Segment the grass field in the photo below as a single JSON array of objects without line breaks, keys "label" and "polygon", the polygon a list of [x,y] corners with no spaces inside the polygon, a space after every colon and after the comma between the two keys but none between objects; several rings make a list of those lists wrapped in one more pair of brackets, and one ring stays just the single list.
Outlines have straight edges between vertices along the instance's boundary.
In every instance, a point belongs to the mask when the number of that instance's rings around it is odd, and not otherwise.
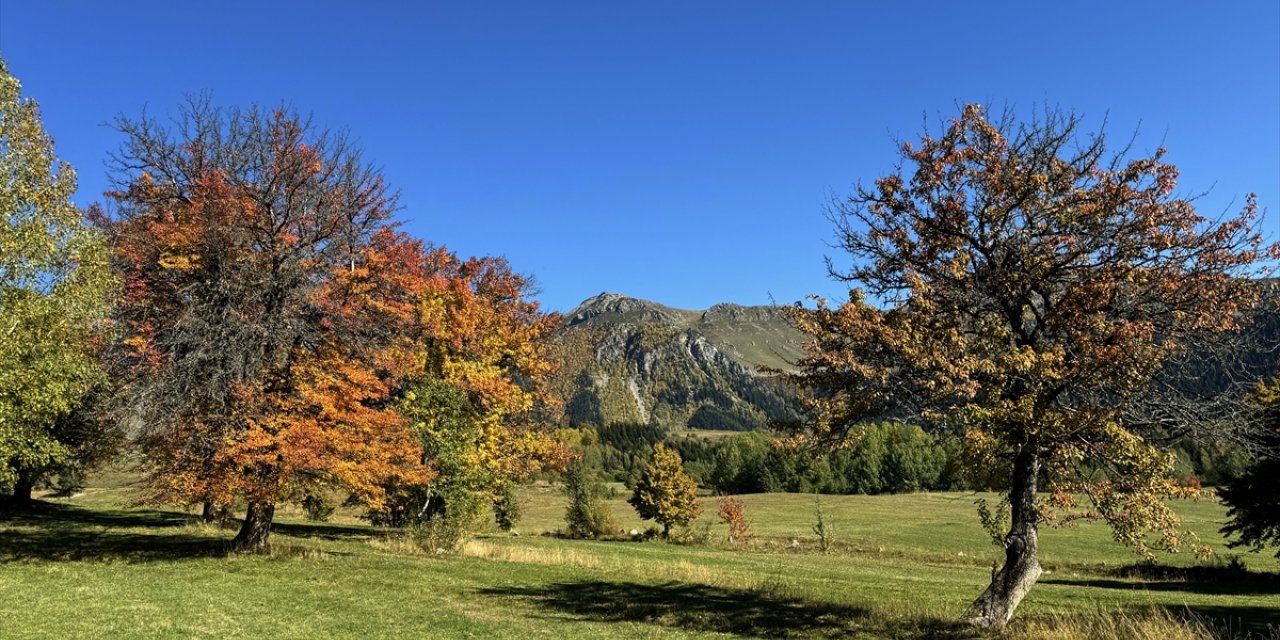
[{"label": "grass field", "polygon": [[[196,524],[185,513],[122,507],[132,496],[128,475],[105,476],[78,498],[47,500],[32,514],[0,520],[0,597],[6,604],[0,625],[2,638],[327,638],[332,637],[399,638],[972,637],[973,632],[952,623],[985,585],[996,550],[977,523],[971,494],[822,497],[823,509],[837,541],[828,555],[816,551],[813,496],[776,494],[743,497],[758,540],[744,549],[726,546],[720,525],[711,526],[711,544],[570,541],[536,534],[560,528],[564,500],[552,486],[527,488],[519,536],[484,533],[454,556],[434,556],[340,512],[331,523],[309,523],[287,510],[273,532],[273,554],[268,557],[226,557],[221,548],[234,532]],[[1280,637],[1280,577],[1274,557],[1245,554],[1250,573],[1222,568],[1228,552],[1216,532],[1223,509],[1213,502],[1179,503],[1176,508],[1219,554],[1216,567],[1200,567],[1186,554],[1161,558],[1169,566],[1191,568],[1143,580],[1116,570],[1137,560],[1096,525],[1044,532],[1042,546],[1046,573],[1025,601],[1007,637],[1194,637],[1195,628],[1175,621],[1191,615],[1223,637]],[[612,505],[622,527],[644,529],[620,496]],[[709,500],[702,520],[715,520]]]}]

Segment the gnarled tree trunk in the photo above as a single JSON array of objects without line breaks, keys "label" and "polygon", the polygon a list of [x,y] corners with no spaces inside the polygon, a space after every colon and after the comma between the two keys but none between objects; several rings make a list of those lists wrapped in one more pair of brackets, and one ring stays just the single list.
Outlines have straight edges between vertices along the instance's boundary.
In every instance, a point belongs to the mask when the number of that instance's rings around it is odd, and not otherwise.
[{"label": "gnarled tree trunk", "polygon": [[250,502],[240,530],[231,543],[231,551],[238,553],[269,553],[270,549],[268,539],[275,509],[274,504],[269,504],[257,502]]},{"label": "gnarled tree trunk", "polygon": [[1041,464],[1039,452],[1034,444],[1023,445],[1015,461],[1010,498],[1011,527],[1005,539],[1006,562],[998,571],[993,571],[991,583],[972,605],[966,615],[966,621],[976,627],[1002,629],[1012,617],[1016,608],[1043,572],[1037,560],[1038,531],[1038,514],[1036,508],[1037,480]]}]

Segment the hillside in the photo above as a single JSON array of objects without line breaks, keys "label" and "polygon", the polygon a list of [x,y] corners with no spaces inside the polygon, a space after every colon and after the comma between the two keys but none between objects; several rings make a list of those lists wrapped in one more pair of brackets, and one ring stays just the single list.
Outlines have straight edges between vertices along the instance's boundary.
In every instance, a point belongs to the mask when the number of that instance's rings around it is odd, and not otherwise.
[{"label": "hillside", "polygon": [[613,293],[603,293],[585,301],[567,315],[555,341],[565,364],[554,383],[564,401],[566,422],[573,425],[632,421],[678,428],[743,430],[755,428],[774,418],[784,419],[794,416],[794,400],[760,368],[787,369],[802,353],[803,336],[791,326],[782,308],[720,304],[704,311],[682,310]]}]

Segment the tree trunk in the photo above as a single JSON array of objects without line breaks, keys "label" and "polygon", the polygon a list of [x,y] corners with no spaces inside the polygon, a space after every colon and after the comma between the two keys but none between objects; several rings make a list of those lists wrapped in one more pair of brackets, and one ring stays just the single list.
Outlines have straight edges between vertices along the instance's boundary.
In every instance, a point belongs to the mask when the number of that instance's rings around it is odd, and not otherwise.
[{"label": "tree trunk", "polygon": [[227,508],[218,505],[212,501],[207,500],[202,503],[202,512],[201,517],[204,523],[216,524],[220,527],[224,524],[227,517]]},{"label": "tree trunk", "polygon": [[29,509],[33,503],[32,493],[37,479],[35,474],[20,472],[15,482],[12,495],[0,498],[3,507],[7,510],[11,510],[16,511]]},{"label": "tree trunk", "polygon": [[240,530],[231,543],[231,551],[237,553],[269,553],[270,549],[268,539],[275,509],[274,504],[268,504],[257,502],[250,502]]},{"label": "tree trunk", "polygon": [[1041,463],[1037,447],[1033,444],[1026,444],[1015,459],[1010,496],[1011,527],[1005,539],[1006,560],[1001,570],[993,570],[991,583],[966,613],[966,621],[972,625],[985,628],[1000,629],[1013,617],[1014,611],[1042,573],[1037,557],[1038,533],[1038,513],[1036,507],[1037,481]]}]

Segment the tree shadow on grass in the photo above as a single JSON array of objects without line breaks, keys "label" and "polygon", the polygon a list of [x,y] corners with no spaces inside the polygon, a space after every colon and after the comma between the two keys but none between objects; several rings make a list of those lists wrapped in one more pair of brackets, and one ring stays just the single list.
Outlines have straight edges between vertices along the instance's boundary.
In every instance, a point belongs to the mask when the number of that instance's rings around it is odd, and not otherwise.
[{"label": "tree shadow on grass", "polygon": [[[229,520],[225,528],[192,526],[201,523],[198,517],[179,512],[148,509],[99,509],[37,501],[27,510],[0,513],[0,563],[35,560],[57,561],[104,560],[139,562],[207,557],[227,555],[230,532],[239,525]],[[364,539],[374,535],[367,527],[289,522],[272,524],[273,536],[333,540]]]},{"label": "tree shadow on grass", "polygon": [[1226,582],[1164,581],[1129,581],[1111,578],[1051,578],[1040,580],[1040,583],[1122,590],[1136,590],[1162,592],[1180,592],[1210,595],[1263,595],[1280,594],[1280,580],[1270,580],[1244,581],[1237,583]]},{"label": "tree shadow on grass", "polygon": [[[1123,590],[1141,590],[1154,592],[1187,593],[1227,596],[1255,596],[1280,595],[1280,573],[1256,572],[1230,566],[1171,567],[1139,565],[1135,567],[1127,567],[1115,572],[1116,578],[1047,578],[1040,582],[1076,587]],[[1280,606],[1267,607],[1243,604],[1239,605],[1189,605],[1165,606],[1172,613],[1179,616],[1192,615],[1207,622],[1212,626],[1230,631],[1265,632],[1272,628],[1280,630]]]},{"label": "tree shadow on grass", "polygon": [[299,523],[295,522],[275,522],[272,526],[272,533],[297,538],[312,538],[328,540],[362,540],[376,536],[379,532],[366,526],[356,525],[324,524]]},{"label": "tree shadow on grass", "polygon": [[1273,638],[1280,637],[1280,606],[1191,605],[1187,606],[1173,606],[1165,607],[1175,616],[1192,616],[1207,623],[1210,627],[1221,632],[1220,637],[1231,638],[1244,637]]},{"label": "tree shadow on grass", "polygon": [[141,562],[215,556],[225,554],[226,541],[214,532],[204,533],[195,528],[183,529],[194,519],[186,514],[143,509],[107,511],[37,501],[29,510],[0,515],[0,563],[36,560],[58,561],[106,560],[132,562]]},{"label": "tree shadow on grass", "polygon": [[954,623],[932,620],[898,622],[896,626],[870,615],[869,611],[860,607],[804,600],[754,591],[683,583],[646,584],[627,582],[581,581],[534,586],[480,589],[479,593],[485,596],[520,599],[581,620],[610,623],[635,622],[705,632],[725,633],[747,637],[789,637],[796,636],[843,638],[861,633],[879,637],[919,638],[958,638],[965,628]]},{"label": "tree shadow on grass", "polygon": [[1250,570],[1237,560],[1224,564],[1181,567],[1147,563],[1139,563],[1112,570],[1108,578],[1048,578],[1041,582],[1100,588],[1182,592],[1213,595],[1280,595],[1280,573]]}]

